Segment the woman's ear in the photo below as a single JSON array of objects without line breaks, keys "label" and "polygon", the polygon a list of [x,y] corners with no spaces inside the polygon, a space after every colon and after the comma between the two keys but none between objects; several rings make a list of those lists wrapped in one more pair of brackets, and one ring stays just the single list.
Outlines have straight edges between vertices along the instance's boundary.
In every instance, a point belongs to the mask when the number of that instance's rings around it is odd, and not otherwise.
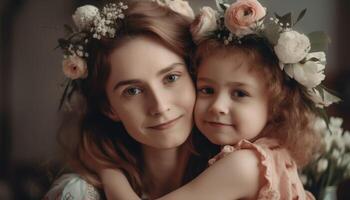
[{"label": "woman's ear", "polygon": [[112,108],[110,109],[109,109],[105,111],[104,110],[104,114],[112,120],[117,122],[121,120],[120,119],[118,115],[114,109]]}]

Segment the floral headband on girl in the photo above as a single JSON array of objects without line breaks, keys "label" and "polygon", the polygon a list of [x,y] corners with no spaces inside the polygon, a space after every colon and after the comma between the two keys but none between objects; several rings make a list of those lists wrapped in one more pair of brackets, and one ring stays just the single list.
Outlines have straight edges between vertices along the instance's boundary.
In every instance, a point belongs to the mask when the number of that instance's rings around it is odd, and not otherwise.
[{"label": "floral headband on girl", "polygon": [[283,16],[276,15],[265,21],[266,15],[266,9],[256,0],[238,0],[230,5],[224,0],[216,0],[217,10],[207,7],[202,7],[191,28],[193,39],[197,44],[206,39],[215,38],[221,41],[226,45],[242,43],[242,39],[248,35],[255,35],[259,37],[266,38],[272,47],[274,52],[279,60],[280,68],[286,73],[288,77],[294,80],[307,89],[308,97],[314,102],[315,108],[324,108],[335,102],[340,102],[339,98],[329,92],[321,83],[325,78],[324,72],[326,61],[324,50],[326,49],[329,39],[323,32],[314,32],[307,35],[301,34],[291,28],[302,19],[306,12],[305,8],[293,22],[291,12]]},{"label": "floral headband on girl", "polygon": [[[95,40],[99,40],[102,38],[108,38],[110,39],[118,37],[118,30],[122,21],[126,17],[124,11],[128,9],[128,5],[122,2],[111,2],[106,4],[101,8],[91,5],[85,5],[77,8],[72,17],[74,23],[74,27],[70,27],[69,25],[65,25],[64,27],[67,33],[65,37],[58,39],[58,48],[62,49],[64,58],[62,64],[64,74],[67,78],[67,84],[65,84],[65,89],[60,104],[59,108],[61,108],[66,98],[69,100],[73,93],[80,83],[80,81],[88,77],[87,59],[89,56],[89,52],[87,51],[87,47],[90,41]],[[181,0],[151,0],[159,5],[168,7],[172,10],[193,20],[195,15],[192,9],[189,5],[187,1]]]}]

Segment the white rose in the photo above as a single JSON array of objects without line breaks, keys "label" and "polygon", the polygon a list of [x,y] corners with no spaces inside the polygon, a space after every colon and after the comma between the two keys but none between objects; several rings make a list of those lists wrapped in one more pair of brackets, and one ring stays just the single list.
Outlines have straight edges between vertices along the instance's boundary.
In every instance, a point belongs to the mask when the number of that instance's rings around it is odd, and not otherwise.
[{"label": "white rose", "polygon": [[172,10],[180,14],[188,17],[192,20],[194,20],[195,16],[195,15],[192,8],[190,6],[188,2],[183,0],[165,0],[165,4]]},{"label": "white rose", "polygon": [[211,8],[209,7],[202,7],[199,14],[191,26],[191,31],[193,38],[193,39],[197,44],[211,32],[216,30],[218,26],[217,23],[217,12]]},{"label": "white rose", "polygon": [[[320,84],[324,79],[325,77],[324,73],[325,65],[323,64],[325,61],[325,53],[323,52],[318,52],[314,53],[311,53],[306,56],[307,61],[304,63],[296,63],[292,65],[288,65],[284,68],[286,72],[289,76],[297,81],[301,84],[308,88],[313,88]],[[312,58],[317,58],[319,61],[308,60]]]},{"label": "white rose", "polygon": [[322,173],[327,169],[328,165],[328,160],[323,158],[319,160],[317,164],[317,171],[318,173]]},{"label": "white rose", "polygon": [[307,36],[303,34],[301,34],[295,31],[288,31],[281,33],[277,44],[274,48],[276,54],[279,59],[282,63],[297,63],[306,57],[311,47],[311,46],[310,42]]},{"label": "white rose", "polygon": [[64,59],[62,63],[63,67],[63,71],[64,75],[73,80],[80,78],[86,78],[88,75],[87,65],[85,61],[81,58],[77,56],[69,56],[68,58]]},{"label": "white rose", "polygon": [[332,104],[333,103],[339,102],[341,99],[331,94],[325,90],[323,90],[323,96],[319,93],[320,92],[314,89],[309,89],[308,92],[308,94],[311,100],[315,103],[316,107],[318,107],[323,108],[328,106]]},{"label": "white rose", "polygon": [[99,13],[99,9],[96,7],[92,5],[83,5],[85,6],[78,7],[72,17],[75,24],[79,30],[80,31],[89,29],[93,23],[94,19]]}]

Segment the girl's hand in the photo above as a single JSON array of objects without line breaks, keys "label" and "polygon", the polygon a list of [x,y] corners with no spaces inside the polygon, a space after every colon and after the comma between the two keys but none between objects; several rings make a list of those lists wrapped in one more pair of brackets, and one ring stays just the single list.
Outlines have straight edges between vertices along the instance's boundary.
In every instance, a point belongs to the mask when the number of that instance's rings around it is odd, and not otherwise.
[{"label": "girl's hand", "polygon": [[219,153],[209,160],[208,162],[210,166],[216,162],[217,161],[223,158],[234,151],[234,147],[230,145],[225,145],[220,152],[221,153]]}]

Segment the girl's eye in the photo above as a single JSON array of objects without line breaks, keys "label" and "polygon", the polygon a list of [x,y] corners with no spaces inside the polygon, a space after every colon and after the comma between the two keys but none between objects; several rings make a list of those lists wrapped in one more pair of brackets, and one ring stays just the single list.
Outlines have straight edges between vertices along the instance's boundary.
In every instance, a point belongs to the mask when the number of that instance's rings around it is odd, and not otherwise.
[{"label": "girl's eye", "polygon": [[128,89],[124,90],[124,93],[123,91],[124,95],[129,96],[134,96],[139,94],[143,91],[139,88],[133,87],[129,87],[131,88],[126,88]]},{"label": "girl's eye", "polygon": [[180,78],[180,75],[175,74],[171,74],[167,76],[166,75],[166,80],[164,80],[168,83],[174,82]]},{"label": "girl's eye", "polygon": [[214,93],[214,89],[209,87],[202,87],[204,88],[200,88],[196,91],[198,91],[198,93],[206,95],[213,94]]},{"label": "girl's eye", "polygon": [[249,96],[248,95],[245,91],[239,90],[235,90],[234,92],[233,90],[232,96],[235,97],[241,98]]}]

